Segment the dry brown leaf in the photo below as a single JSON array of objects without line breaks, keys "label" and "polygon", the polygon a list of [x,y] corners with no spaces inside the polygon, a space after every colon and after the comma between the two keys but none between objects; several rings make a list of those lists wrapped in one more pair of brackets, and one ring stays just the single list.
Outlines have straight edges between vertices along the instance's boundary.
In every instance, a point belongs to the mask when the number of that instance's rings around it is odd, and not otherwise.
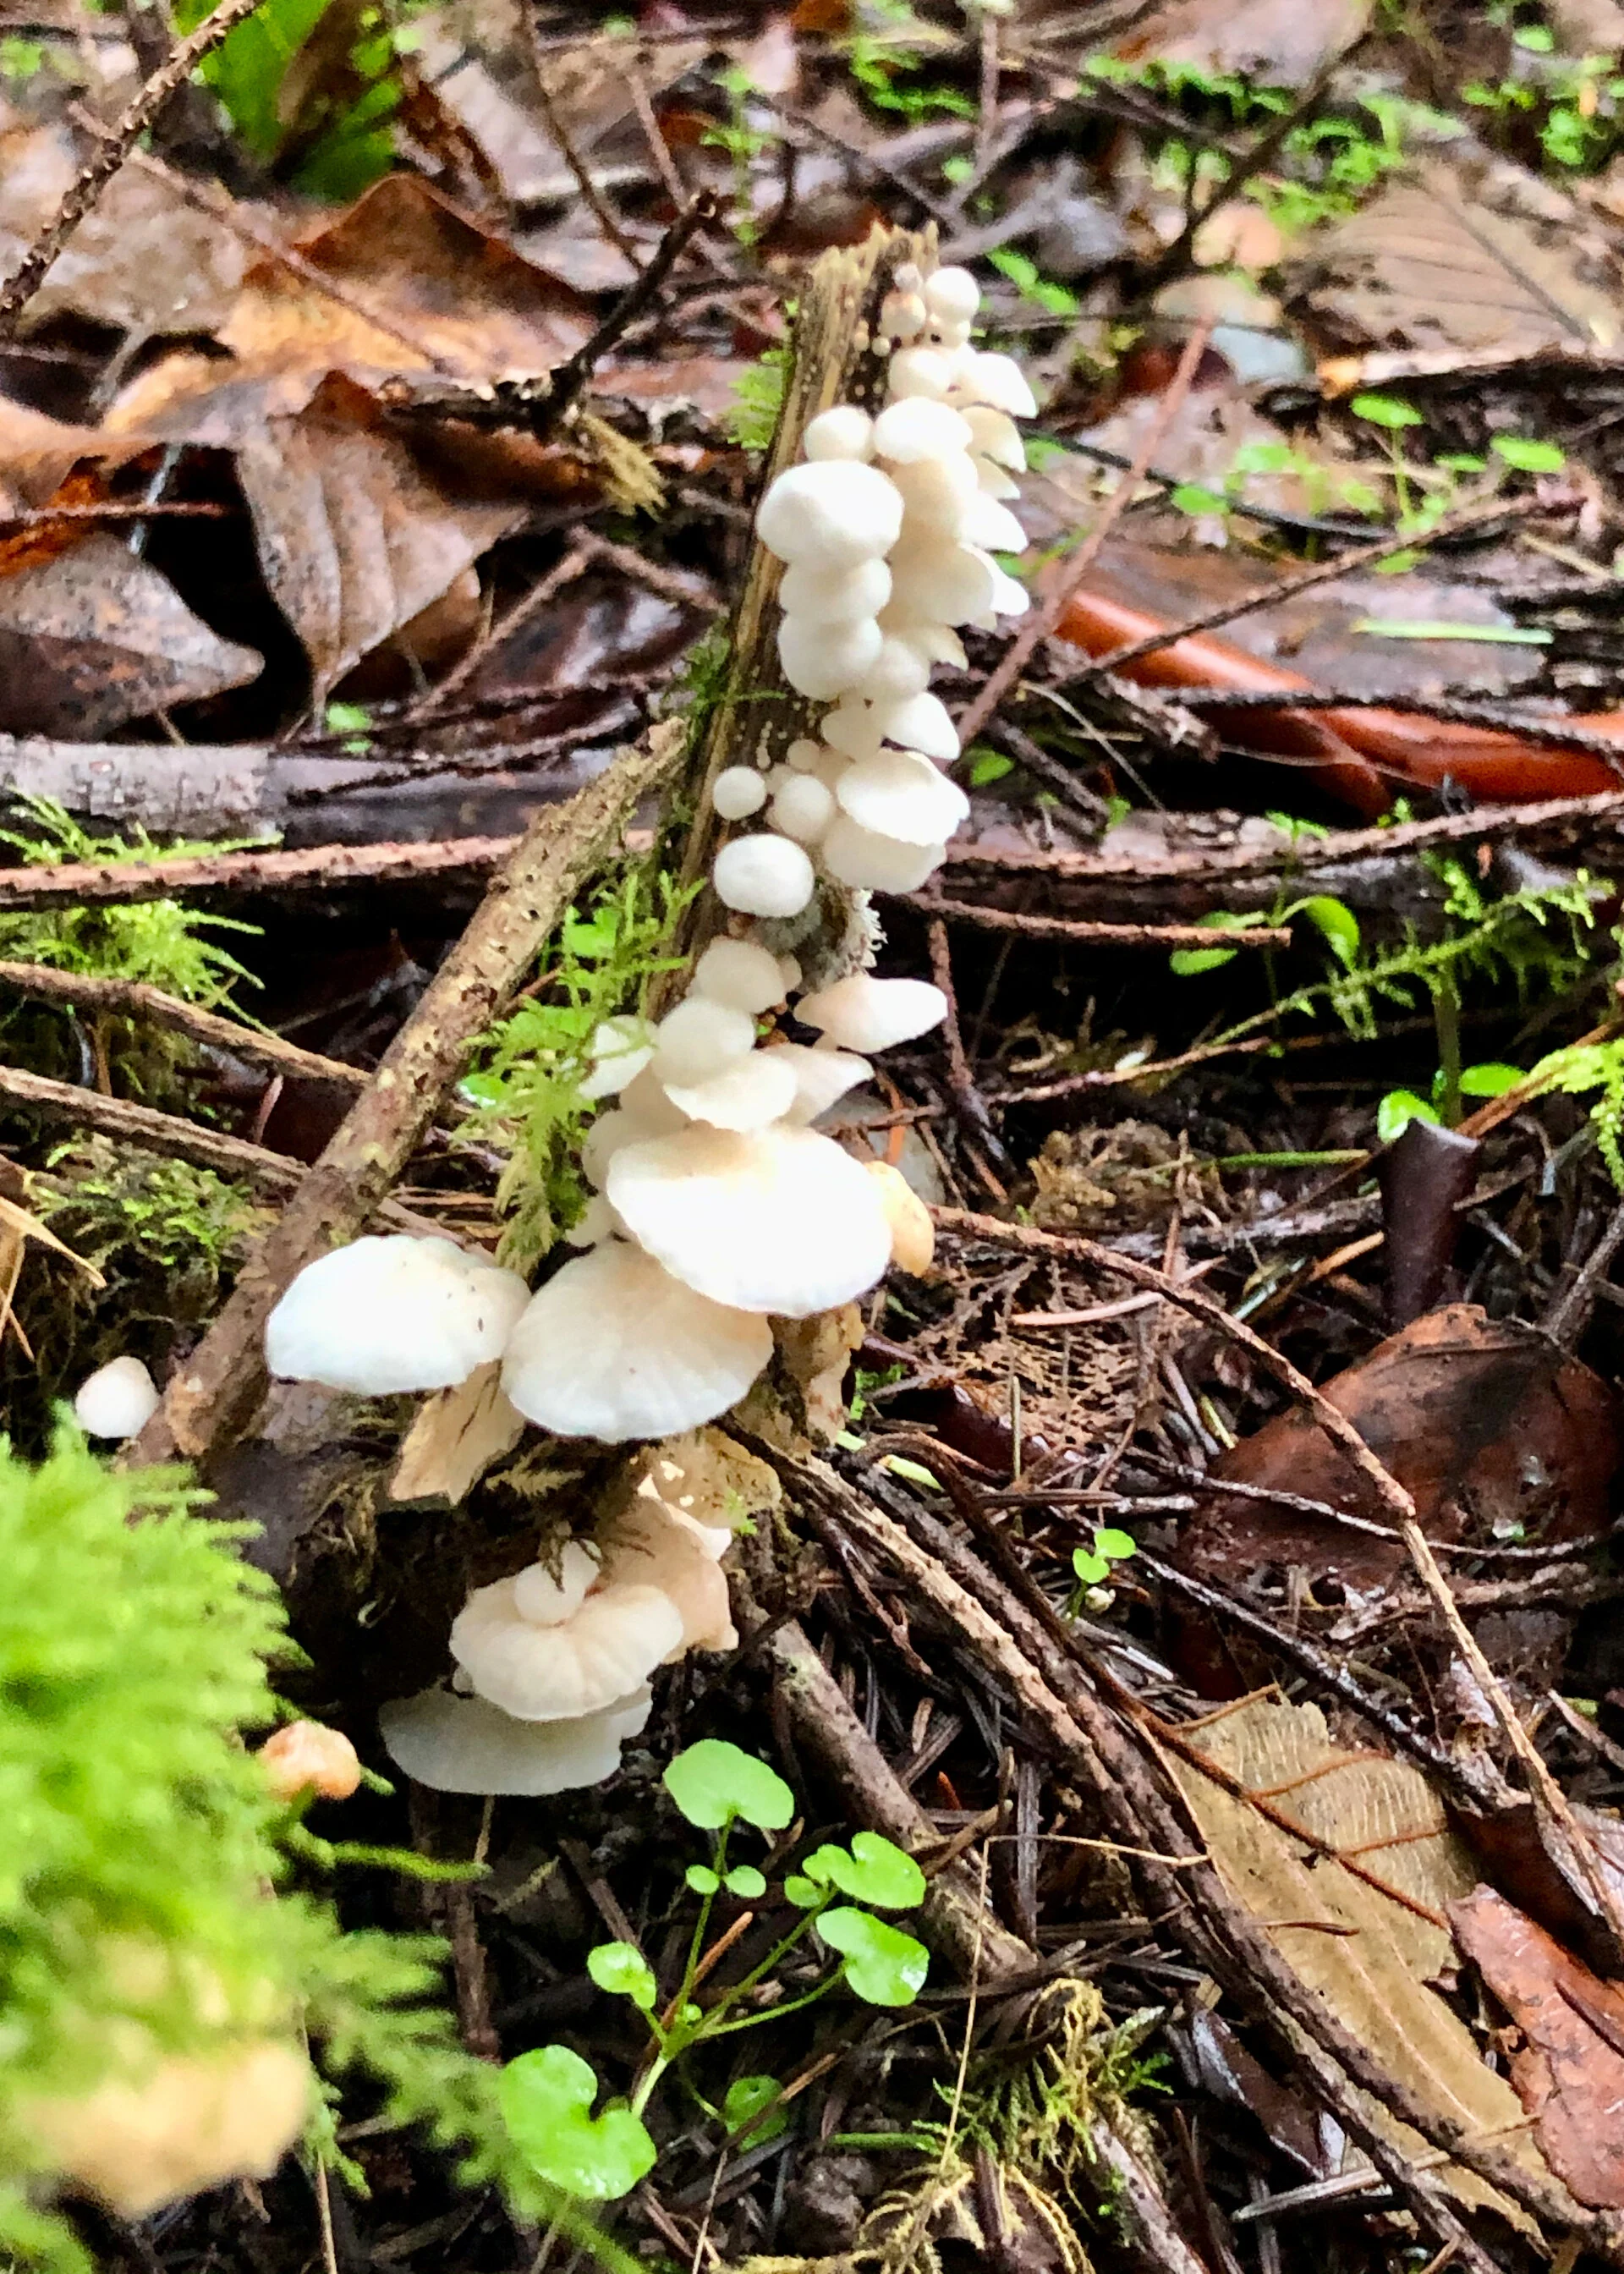
[{"label": "dry brown leaf", "polygon": [[0,732],[91,740],[132,719],[246,684],[257,677],[264,663],[258,651],[220,637],[190,609],[165,576],[110,535],[96,531],[60,553],[0,579]]},{"label": "dry brown leaf", "polygon": [[1413,178],[1393,181],[1352,215],[1310,240],[1315,267],[1327,277],[1308,294],[1309,313],[1343,346],[1526,351],[1554,342],[1611,348],[1620,338],[1620,267],[1608,240],[1561,191],[1506,162],[1470,169],[1429,165]]},{"label": "dry brown leaf", "polygon": [[[1131,29],[1114,41],[1112,52],[1124,58],[1186,62],[1209,72],[1241,75],[1271,86],[1305,87],[1329,61],[1358,37],[1371,17],[1371,0],[1319,0],[1310,6],[1298,0],[1162,0],[1162,4],[1134,13]],[[1043,37],[1051,23],[1064,38],[1067,19],[1074,19],[1079,49],[1094,45],[1099,35],[1098,12],[1055,0],[1053,5],[1022,6],[1023,27]]]},{"label": "dry brown leaf", "polygon": [[0,515],[41,507],[56,494],[71,469],[82,459],[93,458],[114,465],[138,454],[147,445],[132,433],[113,441],[99,430],[67,424],[0,395]]},{"label": "dry brown leaf", "polygon": [[1536,2135],[1549,2163],[1582,2203],[1597,2208],[1624,2208],[1624,1989],[1595,1975],[1521,1911],[1485,1886],[1449,1906],[1458,1940],[1522,2033],[1524,2043],[1511,2062],[1512,2085],[1536,2121]]},{"label": "dry brown leaf", "polygon": [[524,1430],[524,1420],[502,1391],[498,1362],[477,1368],[462,1384],[431,1397],[421,1405],[402,1443],[388,1489],[391,1499],[400,1502],[440,1499],[458,1506],[491,1465],[514,1449]]},{"label": "dry brown leaf", "polygon": [[346,672],[447,591],[482,553],[524,517],[524,506],[454,502],[427,481],[402,442],[344,414],[356,409],[353,389],[329,384],[300,417],[271,418],[238,445],[237,473],[253,520],[261,565],[270,591],[297,633],[311,659],[318,704]]},{"label": "dry brown leaf", "polygon": [[[1447,1907],[1469,1894],[1477,1877],[1464,1849],[1447,1827],[1439,1799],[1420,1771],[1380,1754],[1347,1752],[1331,1741],[1320,1710],[1267,1694],[1251,1698],[1178,1733],[1187,1752],[1163,1752],[1229,1891],[1264,1928],[1283,1958],[1391,2074],[1446,2121],[1500,2140],[1507,2151],[1546,2181],[1545,2163],[1523,2127],[1522,2106],[1506,2080],[1488,2069],[1468,2028],[1431,1984],[1453,1956]],[[1462,2202],[1493,2206],[1528,2232],[1532,2223],[1488,2183],[1454,2165],[1444,2173]],[[1364,2101],[1373,2125],[1410,2155],[1425,2152],[1423,2141],[1372,2101]]]}]

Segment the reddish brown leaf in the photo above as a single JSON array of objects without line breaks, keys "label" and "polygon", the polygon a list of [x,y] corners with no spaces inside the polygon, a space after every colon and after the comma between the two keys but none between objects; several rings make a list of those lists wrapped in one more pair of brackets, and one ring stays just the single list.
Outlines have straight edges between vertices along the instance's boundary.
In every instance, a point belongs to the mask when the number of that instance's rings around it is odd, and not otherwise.
[{"label": "reddish brown leaf", "polygon": [[1490,1888],[1481,1886],[1448,1907],[1457,1939],[1522,2033],[1523,2045],[1511,2059],[1511,2081],[1524,2107],[1534,2116],[1536,2135],[1549,2162],[1580,2202],[1595,2208],[1624,2208],[1624,1989],[1598,1977],[1529,1918]]}]

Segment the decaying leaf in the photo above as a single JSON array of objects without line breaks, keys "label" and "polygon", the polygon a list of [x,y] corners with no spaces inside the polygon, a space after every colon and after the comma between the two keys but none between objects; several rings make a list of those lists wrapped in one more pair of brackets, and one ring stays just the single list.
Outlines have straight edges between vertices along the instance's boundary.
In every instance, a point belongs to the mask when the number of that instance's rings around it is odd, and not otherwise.
[{"label": "decaying leaf", "polygon": [[524,1420],[501,1390],[499,1362],[477,1367],[462,1383],[426,1398],[418,1408],[402,1444],[388,1487],[389,1497],[396,1502],[440,1499],[459,1506],[488,1467],[514,1449],[523,1432]]},{"label": "decaying leaf", "polygon": [[[1454,1305],[1429,1313],[1326,1385],[1326,1392],[1415,1501],[1422,1527],[1436,1540],[1504,1539],[1517,1531],[1543,1542],[1588,1537],[1606,1529],[1608,1488],[1620,1457],[1615,1398],[1598,1376],[1523,1324],[1491,1319],[1475,1306]],[[1192,1568],[1227,1581],[1243,1581],[1263,1567],[1291,1566],[1363,1591],[1385,1584],[1405,1561],[1402,1545],[1269,1503],[1215,1495],[1185,1534],[1184,1549]],[[1380,1522],[1382,1514],[1364,1483],[1312,1419],[1297,1410],[1277,1417],[1214,1464],[1215,1476],[1309,1497]]]},{"label": "decaying leaf", "polygon": [[264,660],[255,651],[220,637],[187,606],[166,577],[110,535],[94,531],[70,547],[0,578],[0,731],[91,740],[129,720],[245,684],[258,676]]},{"label": "decaying leaf", "polygon": [[[1179,1750],[1164,1754],[1229,1890],[1265,1929],[1282,1956],[1390,2073],[1447,2121],[1498,2136],[1505,2150],[1546,2177],[1543,2157],[1522,2127],[1522,2107],[1507,2081],[1486,2067],[1470,2029],[1431,1984],[1452,1957],[1447,1907],[1470,1893],[1477,1876],[1467,1853],[1447,1827],[1439,1799],[1419,1771],[1380,1754],[1347,1752],[1332,1743],[1319,1708],[1258,1694],[1178,1732]],[[1465,2202],[1492,2205],[1528,2230],[1527,2218],[1476,2175],[1447,2166],[1448,2183]],[[1366,2102],[1372,2122],[1409,2152],[1423,2153],[1423,2142],[1384,2111]]]},{"label": "decaying leaf", "polygon": [[524,516],[523,506],[454,502],[429,484],[402,442],[354,417],[358,389],[330,382],[299,417],[273,418],[240,445],[237,469],[255,525],[261,564],[270,591],[295,628],[310,657],[319,703],[350,667],[409,623],[448,590],[479,555]]},{"label": "decaying leaf", "polygon": [[1522,2034],[1523,2044],[1511,2059],[1511,2081],[1524,2107],[1534,2116],[1536,2135],[1550,2164],[1582,2203],[1598,2208],[1624,2208],[1624,1989],[1595,1975],[1526,1916],[1489,1887],[1482,1886],[1449,1906],[1456,1937]]},{"label": "decaying leaf", "polygon": [[89,457],[114,464],[139,454],[147,443],[133,433],[112,439],[100,430],[64,423],[0,395],[0,514],[38,508],[52,499],[76,463]]},{"label": "decaying leaf", "polygon": [[1192,64],[1207,72],[1240,75],[1270,86],[1303,87],[1364,31],[1371,15],[1370,0],[1320,0],[1320,4],[1304,8],[1298,0],[1253,0],[1239,8],[1229,0],[1166,0],[1134,19],[1132,31],[1116,42],[1116,52],[1126,57]]}]

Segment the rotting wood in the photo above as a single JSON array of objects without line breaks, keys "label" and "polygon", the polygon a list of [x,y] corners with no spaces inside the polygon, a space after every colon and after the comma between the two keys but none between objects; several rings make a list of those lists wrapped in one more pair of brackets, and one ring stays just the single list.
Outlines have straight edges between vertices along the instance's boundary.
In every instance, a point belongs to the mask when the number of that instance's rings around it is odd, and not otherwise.
[{"label": "rotting wood", "polygon": [[129,1101],[8,1066],[0,1066],[0,1100],[55,1125],[77,1131],[93,1130],[113,1140],[247,1184],[267,1200],[285,1200],[296,1191],[304,1172],[300,1163],[226,1133]]},{"label": "rotting wood", "polygon": [[682,728],[674,722],[656,729],[573,799],[538,816],[314,1166],[306,1173],[275,1227],[244,1266],[231,1296],[126,1457],[136,1463],[184,1458],[206,1465],[243,1434],[265,1389],[262,1329],[276,1300],[298,1270],[315,1256],[357,1236],[388,1192],[462,1070],[471,1044],[507,1003],[552,930],[611,853],[641,799],[665,787],[680,757]]}]

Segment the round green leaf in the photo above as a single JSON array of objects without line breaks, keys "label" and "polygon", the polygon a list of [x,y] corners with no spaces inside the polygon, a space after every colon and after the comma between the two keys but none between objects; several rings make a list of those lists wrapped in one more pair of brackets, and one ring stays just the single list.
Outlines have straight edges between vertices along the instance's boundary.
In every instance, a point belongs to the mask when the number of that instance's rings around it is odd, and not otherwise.
[{"label": "round green leaf", "polygon": [[822,1914],[816,1929],[825,1945],[843,1954],[845,1977],[855,1995],[869,2004],[891,2007],[911,2006],[928,1977],[929,1955],[924,1946],[913,1937],[864,1911],[842,1906]]},{"label": "round green leaf", "polygon": [[553,2044],[523,2054],[502,2068],[498,2087],[499,2103],[510,2138],[541,2177],[570,2195],[597,2202],[621,2197],[654,2165],[656,2148],[642,2121],[627,2108],[609,2108],[595,2119],[590,2112],[599,2085],[590,2065],[567,2047]]},{"label": "round green leaf", "polygon": [[1356,916],[1342,901],[1331,896],[1317,895],[1302,901],[1298,912],[1320,932],[1335,958],[1347,968],[1354,962],[1360,946],[1360,929]]},{"label": "round green leaf", "polygon": [[764,1875],[753,1865],[739,1865],[728,1871],[723,1883],[729,1894],[750,1901],[757,1900],[766,1893],[767,1882]]},{"label": "round green leaf", "polygon": [[802,1874],[790,1874],[783,1881],[783,1892],[787,1901],[797,1907],[805,1909],[814,1909],[823,1900],[825,1890]]},{"label": "round green leaf", "polygon": [[1119,1529],[1109,1527],[1101,1527],[1094,1530],[1094,1543],[1095,1553],[1113,1562],[1127,1560],[1137,1552],[1137,1544],[1132,1535]]},{"label": "round green leaf", "polygon": [[1086,1585],[1095,1586],[1107,1583],[1110,1575],[1110,1562],[1105,1555],[1079,1547],[1073,1553],[1072,1562],[1075,1574]]},{"label": "round green leaf", "polygon": [[674,1757],[662,1780],[682,1816],[699,1829],[717,1830],[741,1818],[763,1832],[781,1830],[792,1821],[795,1801],[791,1788],[766,1763],[725,1741],[704,1738]]},{"label": "round green leaf", "polygon": [[657,1997],[657,1980],[642,1954],[630,1943],[616,1942],[597,1946],[589,1953],[586,1962],[589,1975],[597,1986],[611,1994],[626,1996],[644,2013],[651,2010]]},{"label": "round green leaf", "polygon": [[1566,464],[1566,455],[1560,447],[1552,442],[1537,439],[1497,436],[1492,438],[1491,447],[1507,465],[1516,471],[1533,473],[1560,471]]},{"label": "round green leaf", "polygon": [[716,1871],[707,1866],[695,1864],[688,1866],[685,1873],[685,1883],[690,1891],[702,1896],[714,1895],[720,1888],[722,1882]]},{"label": "round green leaf", "polygon": [[1355,417],[1388,431],[1395,431],[1422,424],[1422,415],[1411,406],[1396,398],[1375,393],[1363,393],[1353,397],[1350,408]]},{"label": "round green leaf", "polygon": [[1525,1079],[1524,1070],[1503,1062],[1484,1062],[1464,1067],[1461,1072],[1459,1084],[1462,1095],[1478,1097],[1499,1096]]},{"label": "round green leaf", "polygon": [[730,2133],[739,2134],[738,2145],[741,2148],[760,2146],[786,2131],[790,2120],[788,2111],[777,2104],[781,2091],[779,2081],[766,2074],[739,2076],[728,2086],[722,2105],[722,2120]]},{"label": "round green leaf", "polygon": [[912,1908],[924,1899],[927,1883],[919,1864],[900,1848],[873,1831],[861,1831],[853,1837],[849,1850],[835,1845],[823,1846],[806,1860],[803,1869],[808,1879],[836,1887],[850,1898],[883,1910]]},{"label": "round green leaf", "polygon": [[1413,1119],[1420,1119],[1437,1124],[1440,1118],[1432,1105],[1410,1091],[1400,1088],[1383,1096],[1378,1106],[1377,1126],[1379,1141],[1385,1145],[1397,1138]]}]

